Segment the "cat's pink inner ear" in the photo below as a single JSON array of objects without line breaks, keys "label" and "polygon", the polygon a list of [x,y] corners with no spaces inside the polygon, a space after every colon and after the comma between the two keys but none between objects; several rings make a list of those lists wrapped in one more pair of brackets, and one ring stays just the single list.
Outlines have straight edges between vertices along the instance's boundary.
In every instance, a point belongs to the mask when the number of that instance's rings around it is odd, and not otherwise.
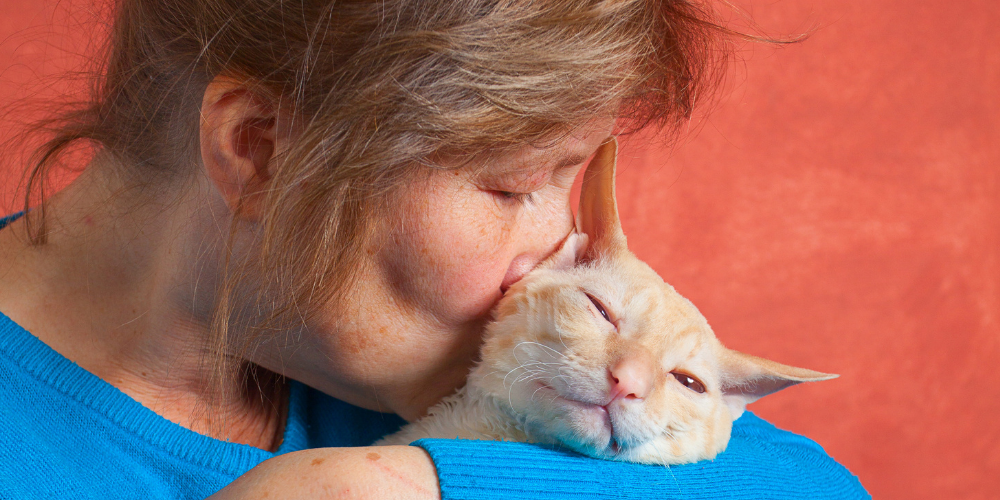
[{"label": "cat's pink inner ear", "polygon": [[543,263],[540,267],[545,267],[550,269],[565,270],[575,267],[583,256],[588,244],[588,236],[582,233],[574,232],[567,236],[557,251]]},{"label": "cat's pink inner ear", "polygon": [[741,416],[747,404],[767,395],[799,383],[826,380],[838,377],[838,375],[823,373],[807,369],[790,366],[736,351],[723,348],[723,353],[720,357],[722,399],[729,409],[734,421]]},{"label": "cat's pink inner ear", "polygon": [[590,246],[587,252],[587,258],[594,258],[601,253],[626,249],[626,241],[620,225],[615,195],[615,180],[617,141],[613,137],[598,149],[584,174],[579,210],[577,216],[577,230],[590,236]]}]

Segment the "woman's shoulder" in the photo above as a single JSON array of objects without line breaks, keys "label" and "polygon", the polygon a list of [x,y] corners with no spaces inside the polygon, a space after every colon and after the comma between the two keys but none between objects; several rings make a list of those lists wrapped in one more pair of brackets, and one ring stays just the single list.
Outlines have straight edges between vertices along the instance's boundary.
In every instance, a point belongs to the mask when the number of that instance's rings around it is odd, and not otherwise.
[{"label": "woman's shoulder", "polygon": [[665,467],[596,460],[562,450],[520,443],[460,440],[424,439],[413,444],[427,450],[437,466],[443,498],[513,498],[538,499],[595,497],[630,498],[748,499],[771,498],[852,499],[870,498],[856,476],[834,460],[815,442],[805,437],[780,429],[748,412],[735,422],[728,449],[713,460]]},{"label": "woman's shoulder", "polygon": [[[224,442],[195,432],[167,420],[63,356],[0,312],[0,420],[0,445],[5,450],[0,462],[0,490],[12,498],[38,498],[69,494],[75,498],[204,498],[276,453],[236,443]],[[357,408],[293,381],[286,428],[279,454],[317,447],[366,445],[403,424],[399,417]]]},{"label": "woman's shoulder", "polygon": [[43,498],[68,495],[74,498],[202,498],[217,490],[272,454],[252,447],[219,441],[196,433],[164,419],[104,381],[59,354],[4,315],[0,313],[0,440],[4,453],[0,461],[0,490],[12,498]]}]

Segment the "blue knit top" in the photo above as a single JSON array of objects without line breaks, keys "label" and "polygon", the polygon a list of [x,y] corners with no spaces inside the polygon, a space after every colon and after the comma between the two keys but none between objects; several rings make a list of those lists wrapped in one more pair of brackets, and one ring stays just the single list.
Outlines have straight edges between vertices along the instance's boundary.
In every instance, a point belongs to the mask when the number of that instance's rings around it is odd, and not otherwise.
[{"label": "blue knit top", "polygon": [[[60,354],[0,312],[0,498],[147,499],[200,499],[212,494],[259,463],[275,455],[315,447],[365,446],[404,423],[399,417],[354,407],[296,382],[291,384],[286,426],[280,448],[274,453],[250,446],[217,440],[170,422]],[[712,461],[669,467],[640,465],[594,460],[566,451],[522,443],[429,439],[413,442],[428,452],[436,465],[443,499],[768,499],[843,499],[870,498],[856,477],[828,456],[814,441],[776,428],[747,411],[735,424],[728,449]]]}]

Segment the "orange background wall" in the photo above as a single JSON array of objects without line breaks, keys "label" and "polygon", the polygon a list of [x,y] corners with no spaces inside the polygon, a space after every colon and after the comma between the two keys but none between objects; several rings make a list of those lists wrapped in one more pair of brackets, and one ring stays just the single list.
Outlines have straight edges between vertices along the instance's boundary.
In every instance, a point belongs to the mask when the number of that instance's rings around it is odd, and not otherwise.
[{"label": "orange background wall", "polygon": [[[807,42],[783,48],[746,47],[717,104],[672,151],[631,138],[624,147],[618,194],[624,229],[635,252],[700,307],[722,340],[732,347],[792,364],[843,374],[838,380],[793,388],[754,404],[751,409],[780,426],[811,436],[858,476],[876,499],[1000,498],[1000,224],[1000,3],[994,1],[786,0],[743,4],[770,33],[792,33],[819,27]],[[74,84],[43,78],[78,66],[85,48],[89,2],[2,0],[0,7],[0,107],[32,94],[44,97]],[[2,209],[10,211],[17,177],[9,156],[0,170]],[[0,122],[0,136],[8,137],[26,115],[19,111]]]}]

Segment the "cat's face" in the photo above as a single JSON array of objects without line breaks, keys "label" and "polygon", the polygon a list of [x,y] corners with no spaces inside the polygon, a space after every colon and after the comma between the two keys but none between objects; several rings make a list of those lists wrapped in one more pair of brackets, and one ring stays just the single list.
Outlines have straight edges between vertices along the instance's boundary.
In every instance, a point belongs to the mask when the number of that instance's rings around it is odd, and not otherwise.
[{"label": "cat's face", "polygon": [[634,462],[672,464],[712,458],[727,446],[733,421],[752,400],[798,382],[831,378],[825,374],[786,366],[723,348],[698,310],[628,250],[620,230],[613,194],[614,143],[599,151],[585,178],[580,214],[582,234],[569,235],[561,250],[510,289],[499,305],[482,351],[482,363],[469,382],[494,397],[522,426],[532,440],[563,445],[590,456]]},{"label": "cat's face", "polygon": [[502,302],[482,354],[491,374],[480,381],[522,422],[532,439],[559,443],[591,456],[647,463],[678,463],[713,457],[727,444],[733,418],[722,399],[716,351],[718,342],[698,310],[634,257],[629,263],[616,259],[601,259],[567,270],[540,269],[522,280]]}]

